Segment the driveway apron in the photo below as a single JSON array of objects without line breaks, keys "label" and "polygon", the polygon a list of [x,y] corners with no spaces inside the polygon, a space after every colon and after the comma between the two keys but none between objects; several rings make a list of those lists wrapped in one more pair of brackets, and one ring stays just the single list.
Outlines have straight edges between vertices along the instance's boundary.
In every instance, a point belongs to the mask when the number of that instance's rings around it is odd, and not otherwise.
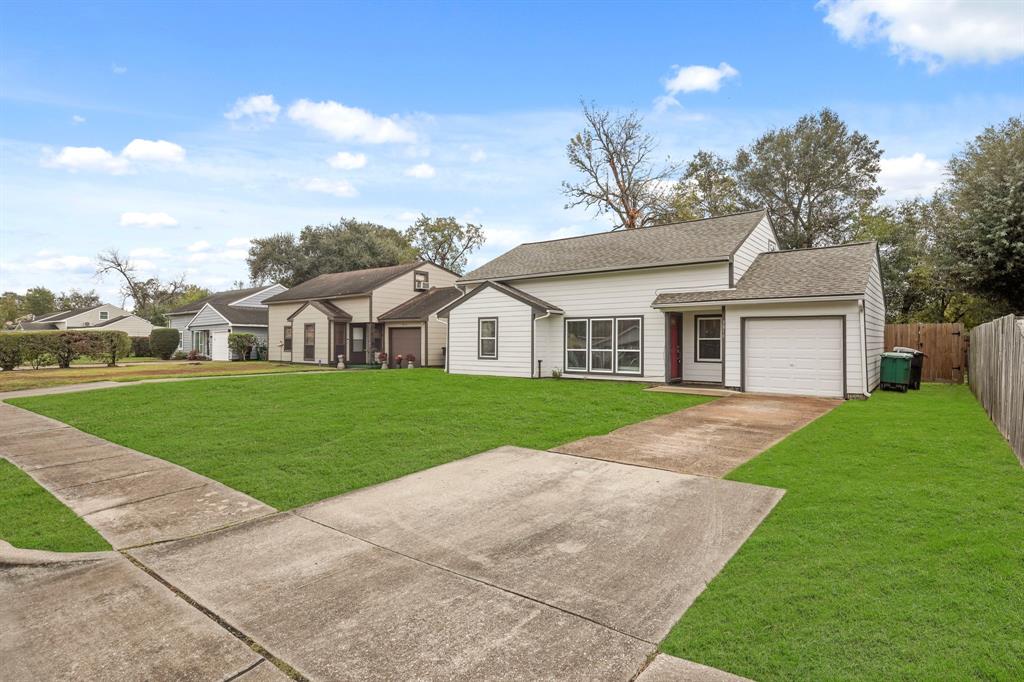
[{"label": "driveway apron", "polygon": [[553,448],[557,452],[704,476],[720,477],[759,454],[790,434],[838,406],[842,401],[823,398],[757,395],[743,395],[723,398],[618,429],[608,434],[586,438]]}]

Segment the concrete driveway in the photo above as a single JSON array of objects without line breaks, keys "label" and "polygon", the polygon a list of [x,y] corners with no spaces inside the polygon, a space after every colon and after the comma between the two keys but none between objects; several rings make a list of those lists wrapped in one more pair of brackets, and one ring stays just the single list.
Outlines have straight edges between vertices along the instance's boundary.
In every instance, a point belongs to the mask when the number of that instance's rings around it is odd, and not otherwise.
[{"label": "concrete driveway", "polygon": [[834,399],[748,394],[727,397],[618,429],[606,435],[590,437],[554,448],[556,452],[625,463],[696,475],[720,477],[759,454],[790,434],[838,406],[842,401]]}]

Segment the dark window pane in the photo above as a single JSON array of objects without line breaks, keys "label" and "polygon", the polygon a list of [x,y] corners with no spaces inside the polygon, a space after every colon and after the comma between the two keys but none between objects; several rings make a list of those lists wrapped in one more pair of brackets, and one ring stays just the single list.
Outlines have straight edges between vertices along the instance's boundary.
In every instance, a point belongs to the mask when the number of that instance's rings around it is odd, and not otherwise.
[{"label": "dark window pane", "polygon": [[698,320],[698,336],[701,338],[719,338],[721,335],[721,318],[703,318]]},{"label": "dark window pane", "polygon": [[638,350],[640,347],[640,324],[639,320],[617,320],[618,330],[617,347],[621,350]]},{"label": "dark window pane", "polygon": [[591,371],[608,371],[612,370],[612,351],[592,351],[591,356]]},{"label": "dark window pane", "polygon": [[715,339],[713,340],[700,340],[698,343],[699,359],[704,360],[720,360],[721,344],[720,340]]},{"label": "dark window pane", "polygon": [[613,320],[595,320],[591,322],[591,349],[606,349],[611,350],[613,341]]},{"label": "dark window pane", "polygon": [[492,338],[496,337],[495,330],[496,325],[494,320],[481,320],[480,325],[480,336],[484,337]]},{"label": "dark window pane", "polygon": [[587,355],[586,351],[580,350],[569,350],[567,353],[567,368],[571,370],[586,370],[587,366]]},{"label": "dark window pane", "polygon": [[567,333],[566,346],[569,349],[586,349],[587,345],[587,320],[576,320],[574,321],[567,321],[566,326]]},{"label": "dark window pane", "polygon": [[618,371],[623,372],[638,373],[640,370],[640,356],[639,352],[620,352],[618,354]]},{"label": "dark window pane", "polygon": [[488,357],[494,357],[496,354],[496,340],[492,338],[490,339],[481,339],[481,356]]}]

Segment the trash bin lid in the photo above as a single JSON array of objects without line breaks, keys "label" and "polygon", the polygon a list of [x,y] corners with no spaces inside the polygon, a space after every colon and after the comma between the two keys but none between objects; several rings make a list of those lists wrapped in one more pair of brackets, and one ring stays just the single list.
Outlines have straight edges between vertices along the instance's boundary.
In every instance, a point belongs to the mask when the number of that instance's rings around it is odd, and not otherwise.
[{"label": "trash bin lid", "polygon": [[894,347],[892,352],[908,353],[914,355],[927,355],[922,351],[907,347]]},{"label": "trash bin lid", "polygon": [[880,356],[885,357],[907,359],[913,359],[913,354],[904,352],[898,352],[893,351],[889,352],[883,352]]}]

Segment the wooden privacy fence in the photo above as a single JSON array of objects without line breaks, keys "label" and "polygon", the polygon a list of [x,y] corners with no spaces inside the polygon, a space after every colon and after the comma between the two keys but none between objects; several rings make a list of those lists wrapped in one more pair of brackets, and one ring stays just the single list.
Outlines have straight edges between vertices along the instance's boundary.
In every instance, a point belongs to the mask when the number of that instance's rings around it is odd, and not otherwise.
[{"label": "wooden privacy fence", "polygon": [[974,328],[971,332],[969,386],[1001,432],[1007,439],[1020,461],[1024,466],[1024,319],[1009,315]]},{"label": "wooden privacy fence", "polygon": [[911,323],[909,324],[887,324],[885,328],[885,350],[889,351],[898,346],[908,347],[923,351],[926,355],[922,370],[922,382],[940,382],[963,383],[967,361],[967,340],[962,323]]}]

